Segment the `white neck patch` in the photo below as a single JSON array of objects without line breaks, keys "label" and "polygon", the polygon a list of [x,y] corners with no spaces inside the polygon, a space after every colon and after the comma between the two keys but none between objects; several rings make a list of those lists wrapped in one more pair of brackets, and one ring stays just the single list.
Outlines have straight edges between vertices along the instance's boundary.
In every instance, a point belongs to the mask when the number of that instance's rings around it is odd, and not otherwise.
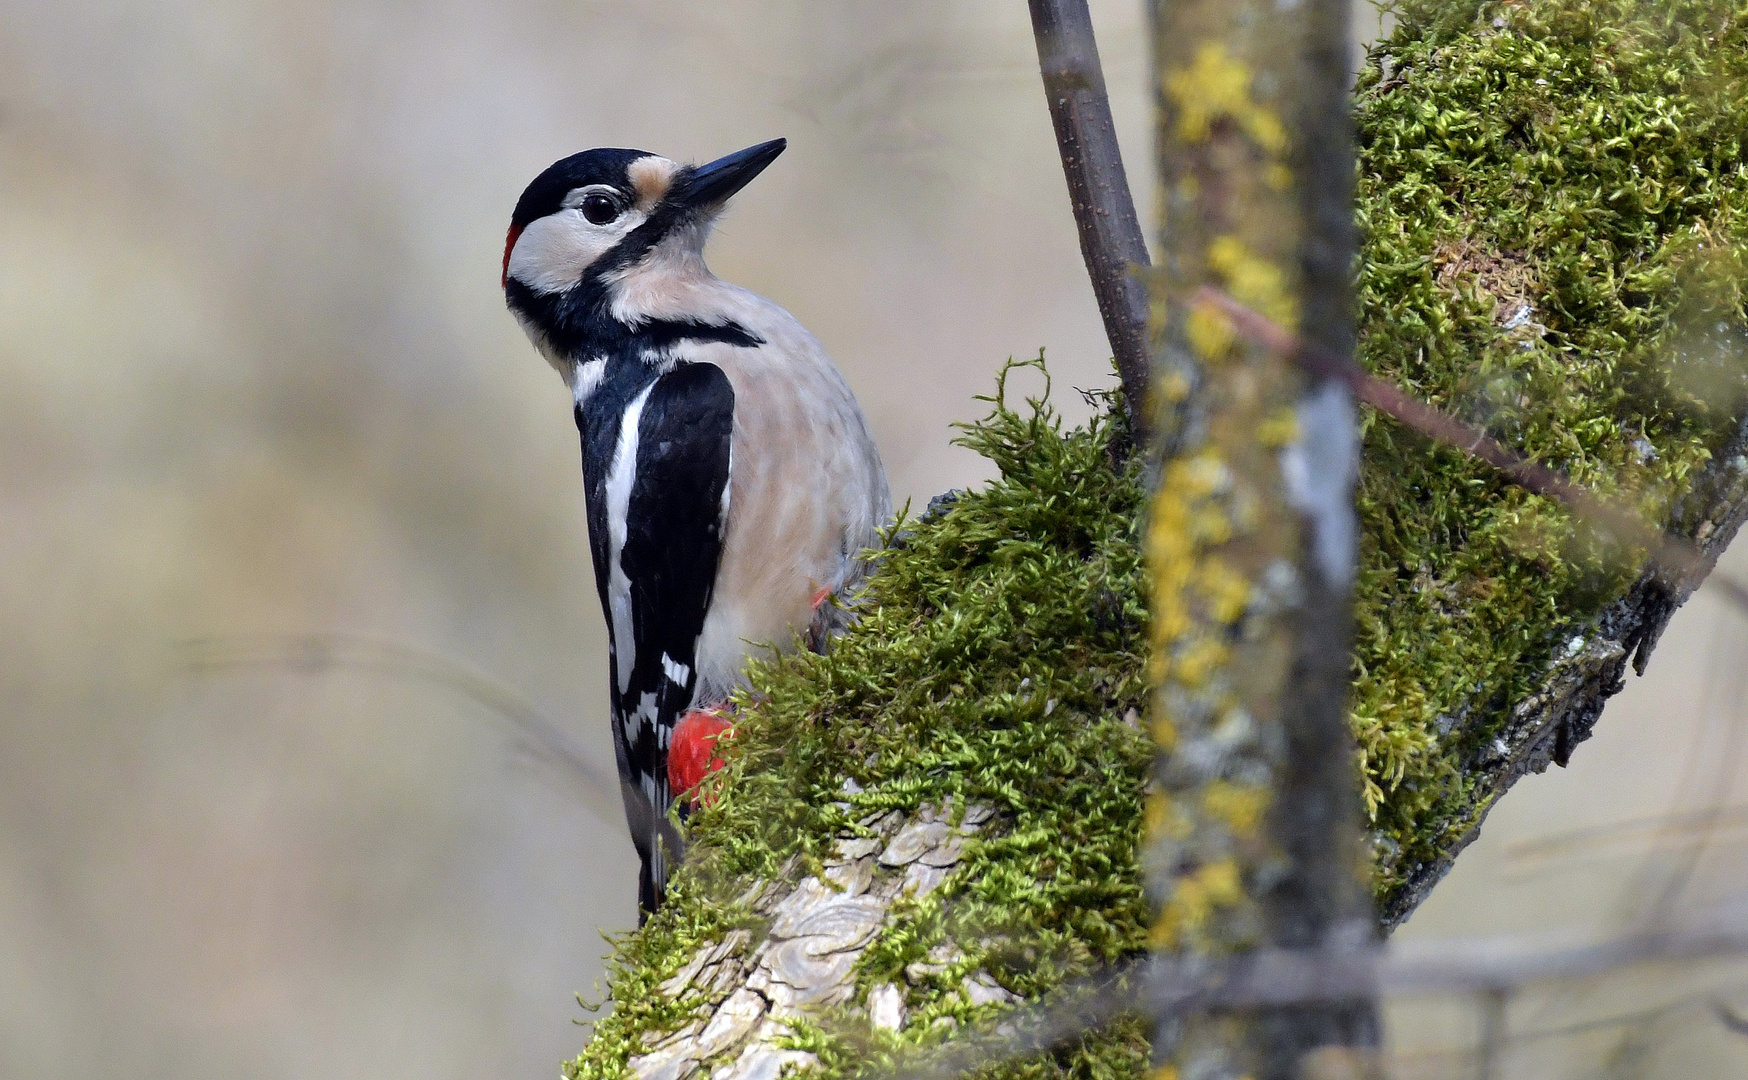
[{"label": "white neck patch", "polygon": [[575,363],[572,383],[574,402],[579,407],[585,404],[603,381],[607,367],[607,360],[601,356]]}]

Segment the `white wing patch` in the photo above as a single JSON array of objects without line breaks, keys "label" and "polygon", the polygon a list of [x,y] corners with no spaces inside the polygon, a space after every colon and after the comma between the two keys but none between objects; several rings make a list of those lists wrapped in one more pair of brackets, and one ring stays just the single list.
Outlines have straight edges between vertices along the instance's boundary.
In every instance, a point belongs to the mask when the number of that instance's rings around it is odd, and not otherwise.
[{"label": "white wing patch", "polygon": [[635,742],[639,727],[645,724],[653,725],[656,719],[657,709],[656,695],[652,692],[641,695],[636,709],[627,713],[620,719],[627,742]]},{"label": "white wing patch", "polygon": [[[621,556],[627,536],[627,518],[630,495],[635,479],[640,417],[648,397],[654,386],[653,382],[642,390],[625,411],[615,455],[607,476],[605,496],[608,529],[609,601],[615,650],[614,663],[616,681],[621,695],[628,690],[632,671],[636,664],[629,579],[621,564]],[[623,643],[631,653],[622,663],[616,648]]]}]

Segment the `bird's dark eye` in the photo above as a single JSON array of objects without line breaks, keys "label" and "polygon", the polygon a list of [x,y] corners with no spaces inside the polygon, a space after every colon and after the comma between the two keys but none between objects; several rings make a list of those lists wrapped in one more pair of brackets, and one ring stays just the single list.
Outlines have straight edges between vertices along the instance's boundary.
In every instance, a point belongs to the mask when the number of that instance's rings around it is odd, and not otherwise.
[{"label": "bird's dark eye", "polygon": [[604,225],[614,220],[619,214],[618,204],[611,198],[603,194],[590,194],[585,197],[581,204],[582,213],[589,222],[598,225]]}]

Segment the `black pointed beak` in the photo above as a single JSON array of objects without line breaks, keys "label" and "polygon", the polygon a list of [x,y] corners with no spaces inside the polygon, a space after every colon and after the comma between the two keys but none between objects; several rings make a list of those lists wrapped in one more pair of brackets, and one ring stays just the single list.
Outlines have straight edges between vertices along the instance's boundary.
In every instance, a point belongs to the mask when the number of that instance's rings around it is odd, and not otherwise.
[{"label": "black pointed beak", "polygon": [[786,139],[778,138],[734,153],[694,169],[688,179],[682,196],[687,205],[700,208],[720,205],[737,192],[767,167],[786,147]]}]

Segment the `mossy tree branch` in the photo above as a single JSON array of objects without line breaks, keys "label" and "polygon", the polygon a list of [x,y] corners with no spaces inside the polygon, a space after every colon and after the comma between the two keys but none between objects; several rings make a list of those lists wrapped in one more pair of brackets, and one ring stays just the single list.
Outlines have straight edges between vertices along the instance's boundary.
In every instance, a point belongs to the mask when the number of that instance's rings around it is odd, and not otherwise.
[{"label": "mossy tree branch", "polygon": [[[974,1023],[1143,951],[1153,925],[1137,858],[1151,749],[1141,729],[1150,598],[1140,564],[1141,466],[1112,471],[1112,426],[1063,432],[1045,409],[1006,404],[965,436],[994,462],[1002,478],[909,530],[872,579],[860,622],[825,656],[798,656],[753,672],[730,761],[711,802],[688,822],[694,846],[660,915],[620,945],[610,979],[614,1008],[568,1073],[583,1080],[772,1080],[787,1067],[827,1080],[887,1074]],[[1536,5],[1406,0],[1397,32],[1374,52],[1358,84],[1359,360],[1369,370],[1715,555],[1734,533],[1748,504],[1743,287],[1748,280],[1747,26],[1726,0],[1548,0]],[[1634,652],[1643,659],[1672,608],[1699,580],[1642,573],[1636,555],[1574,529],[1566,510],[1374,413],[1364,413],[1350,721],[1359,749],[1379,902],[1389,922],[1418,904],[1504,787],[1582,738]],[[1141,1077],[1147,1069],[1146,1025],[1130,1017],[1027,1060],[985,1067],[987,1078]],[[1199,888],[1178,893],[1182,935],[1227,938],[1242,879],[1209,860]],[[1260,838],[1264,808],[1234,785],[1206,788],[1194,812]],[[1244,102],[1249,82],[1227,79],[1212,126],[1234,117],[1255,140],[1271,130]],[[1269,274],[1234,258],[1228,290],[1271,317]],[[1179,743],[1179,759],[1224,754],[1239,725]],[[1201,373],[1187,365],[1159,387],[1190,410]],[[1256,252],[1275,244],[1243,222],[1237,239]],[[1185,448],[1208,434],[1172,419]],[[1250,905],[1255,940],[1269,929],[1261,905]],[[1290,441],[1293,423],[1253,435]]]},{"label": "mossy tree branch", "polygon": [[1365,764],[1382,919],[1394,926],[1423,899],[1474,835],[1491,804],[1520,777],[1566,757],[1588,734],[1631,659],[1641,666],[1673,609],[1696,587],[1743,518],[1743,285],[1748,254],[1748,183],[1739,166],[1748,126],[1739,105],[1748,67],[1742,14],[1719,0],[1522,4],[1404,4],[1399,30],[1375,48],[1358,81],[1359,213],[1366,240],[1358,281],[1362,363],[1374,374],[1484,429],[1496,440],[1559,471],[1592,494],[1697,545],[1701,556],[1678,570],[1643,566],[1643,551],[1578,525],[1558,503],[1511,488],[1502,477],[1377,415],[1368,416],[1360,505],[1364,531],[1353,721]]}]

